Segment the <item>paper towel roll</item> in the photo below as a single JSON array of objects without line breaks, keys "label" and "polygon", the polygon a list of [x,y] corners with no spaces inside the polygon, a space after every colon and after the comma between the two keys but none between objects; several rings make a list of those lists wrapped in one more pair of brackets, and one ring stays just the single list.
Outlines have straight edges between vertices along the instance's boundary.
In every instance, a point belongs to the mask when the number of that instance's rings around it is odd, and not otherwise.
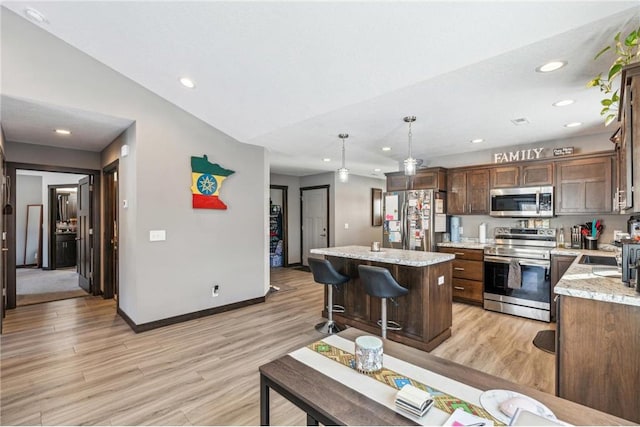
[{"label": "paper towel roll", "polygon": [[487,225],[487,224],[483,222],[484,223],[480,223],[479,228],[479,242],[482,243],[486,243]]}]

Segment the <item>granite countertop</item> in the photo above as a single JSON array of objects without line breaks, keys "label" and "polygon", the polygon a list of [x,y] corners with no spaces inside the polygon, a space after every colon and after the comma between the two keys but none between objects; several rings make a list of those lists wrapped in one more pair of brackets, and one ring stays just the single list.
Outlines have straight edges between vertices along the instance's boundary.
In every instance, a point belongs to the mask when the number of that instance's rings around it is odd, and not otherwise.
[{"label": "granite countertop", "polygon": [[593,273],[593,269],[594,265],[580,264],[579,262],[583,255],[590,255],[613,256],[613,253],[597,250],[561,249],[559,247],[556,254],[569,255],[574,254],[578,255],[575,260],[554,288],[556,294],[595,300],[629,305],[640,306],[640,293],[636,292],[634,288],[627,287],[622,281],[620,277],[606,277],[597,275]]},{"label": "granite countertop", "polygon": [[454,259],[455,255],[451,254],[436,252],[413,251],[387,248],[381,248],[380,252],[375,252],[371,251],[369,246],[346,246],[342,247],[320,248],[310,250],[311,253],[316,254],[371,261],[417,267],[421,267],[449,261]]}]

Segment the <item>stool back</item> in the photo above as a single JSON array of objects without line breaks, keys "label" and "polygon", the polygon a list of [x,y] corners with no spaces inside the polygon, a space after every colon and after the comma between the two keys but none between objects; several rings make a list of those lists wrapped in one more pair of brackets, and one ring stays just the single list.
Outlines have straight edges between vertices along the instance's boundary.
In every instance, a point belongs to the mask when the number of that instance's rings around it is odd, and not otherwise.
[{"label": "stool back", "polygon": [[407,295],[409,290],[399,285],[395,279],[392,276],[388,269],[380,267],[360,265],[358,267],[360,277],[363,283],[366,293],[372,296],[382,298],[392,298]]},{"label": "stool back", "polygon": [[338,285],[346,282],[350,280],[350,278],[337,272],[328,260],[309,257],[308,259],[308,263],[314,278],[314,281],[321,284],[330,285]]}]

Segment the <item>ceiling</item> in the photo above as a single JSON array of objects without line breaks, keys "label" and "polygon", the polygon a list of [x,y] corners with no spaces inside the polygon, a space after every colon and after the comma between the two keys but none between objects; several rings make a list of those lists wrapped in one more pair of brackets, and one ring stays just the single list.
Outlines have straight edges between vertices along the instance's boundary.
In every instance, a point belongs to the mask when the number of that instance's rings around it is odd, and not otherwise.
[{"label": "ceiling", "polygon": [[[612,39],[614,33],[639,25],[640,7],[638,1],[456,2],[415,1],[407,2],[214,2],[3,2],[3,6],[25,18],[24,9],[31,6],[43,14],[48,22],[35,24],[243,143],[265,146],[270,152],[271,172],[303,176],[340,168],[340,132],[350,133],[346,143],[347,167],[355,174],[370,175],[395,170],[407,153],[407,126],[402,119],[406,115],[418,116],[413,126],[413,155],[432,165],[434,157],[579,136],[613,133],[603,126],[599,111],[600,92],[584,86],[594,75],[607,69],[612,55],[594,62],[593,56]],[[3,96],[1,121],[10,141],[8,127],[37,135],[36,120],[17,125],[20,116],[12,111],[45,108],[37,117],[48,116],[56,107]],[[537,73],[535,68],[550,60],[566,60],[569,65],[553,73]],[[195,80],[196,88],[187,89],[177,82],[183,75]],[[129,126],[117,118],[103,118],[102,125]],[[553,102],[569,98],[577,101],[568,107],[552,107]],[[530,123],[516,127],[510,120],[526,117]],[[75,111],[89,123],[97,116]],[[51,135],[52,122],[45,122],[44,135]],[[564,124],[578,121],[584,125],[568,129]],[[74,114],[72,110],[57,109],[60,115]],[[481,144],[470,144],[475,137],[485,139]],[[73,147],[73,137],[64,142]],[[100,149],[98,144],[84,149]]]}]

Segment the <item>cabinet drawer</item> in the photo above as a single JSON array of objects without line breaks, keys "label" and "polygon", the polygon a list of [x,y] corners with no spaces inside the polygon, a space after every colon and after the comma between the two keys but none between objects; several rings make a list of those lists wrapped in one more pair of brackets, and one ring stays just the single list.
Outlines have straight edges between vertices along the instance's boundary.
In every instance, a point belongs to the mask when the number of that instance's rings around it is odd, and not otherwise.
[{"label": "cabinet drawer", "polygon": [[483,250],[475,249],[467,249],[444,247],[440,247],[438,251],[442,252],[454,254],[456,255],[456,259],[465,260],[470,260],[483,261]]},{"label": "cabinet drawer", "polygon": [[453,271],[452,276],[455,278],[467,279],[471,280],[482,281],[483,279],[483,263],[478,261],[473,261],[453,259],[452,263],[453,267]]},{"label": "cabinet drawer", "polygon": [[475,302],[482,303],[483,301],[483,282],[468,280],[464,279],[454,278],[452,280],[453,292],[452,294],[454,299],[462,299]]}]

